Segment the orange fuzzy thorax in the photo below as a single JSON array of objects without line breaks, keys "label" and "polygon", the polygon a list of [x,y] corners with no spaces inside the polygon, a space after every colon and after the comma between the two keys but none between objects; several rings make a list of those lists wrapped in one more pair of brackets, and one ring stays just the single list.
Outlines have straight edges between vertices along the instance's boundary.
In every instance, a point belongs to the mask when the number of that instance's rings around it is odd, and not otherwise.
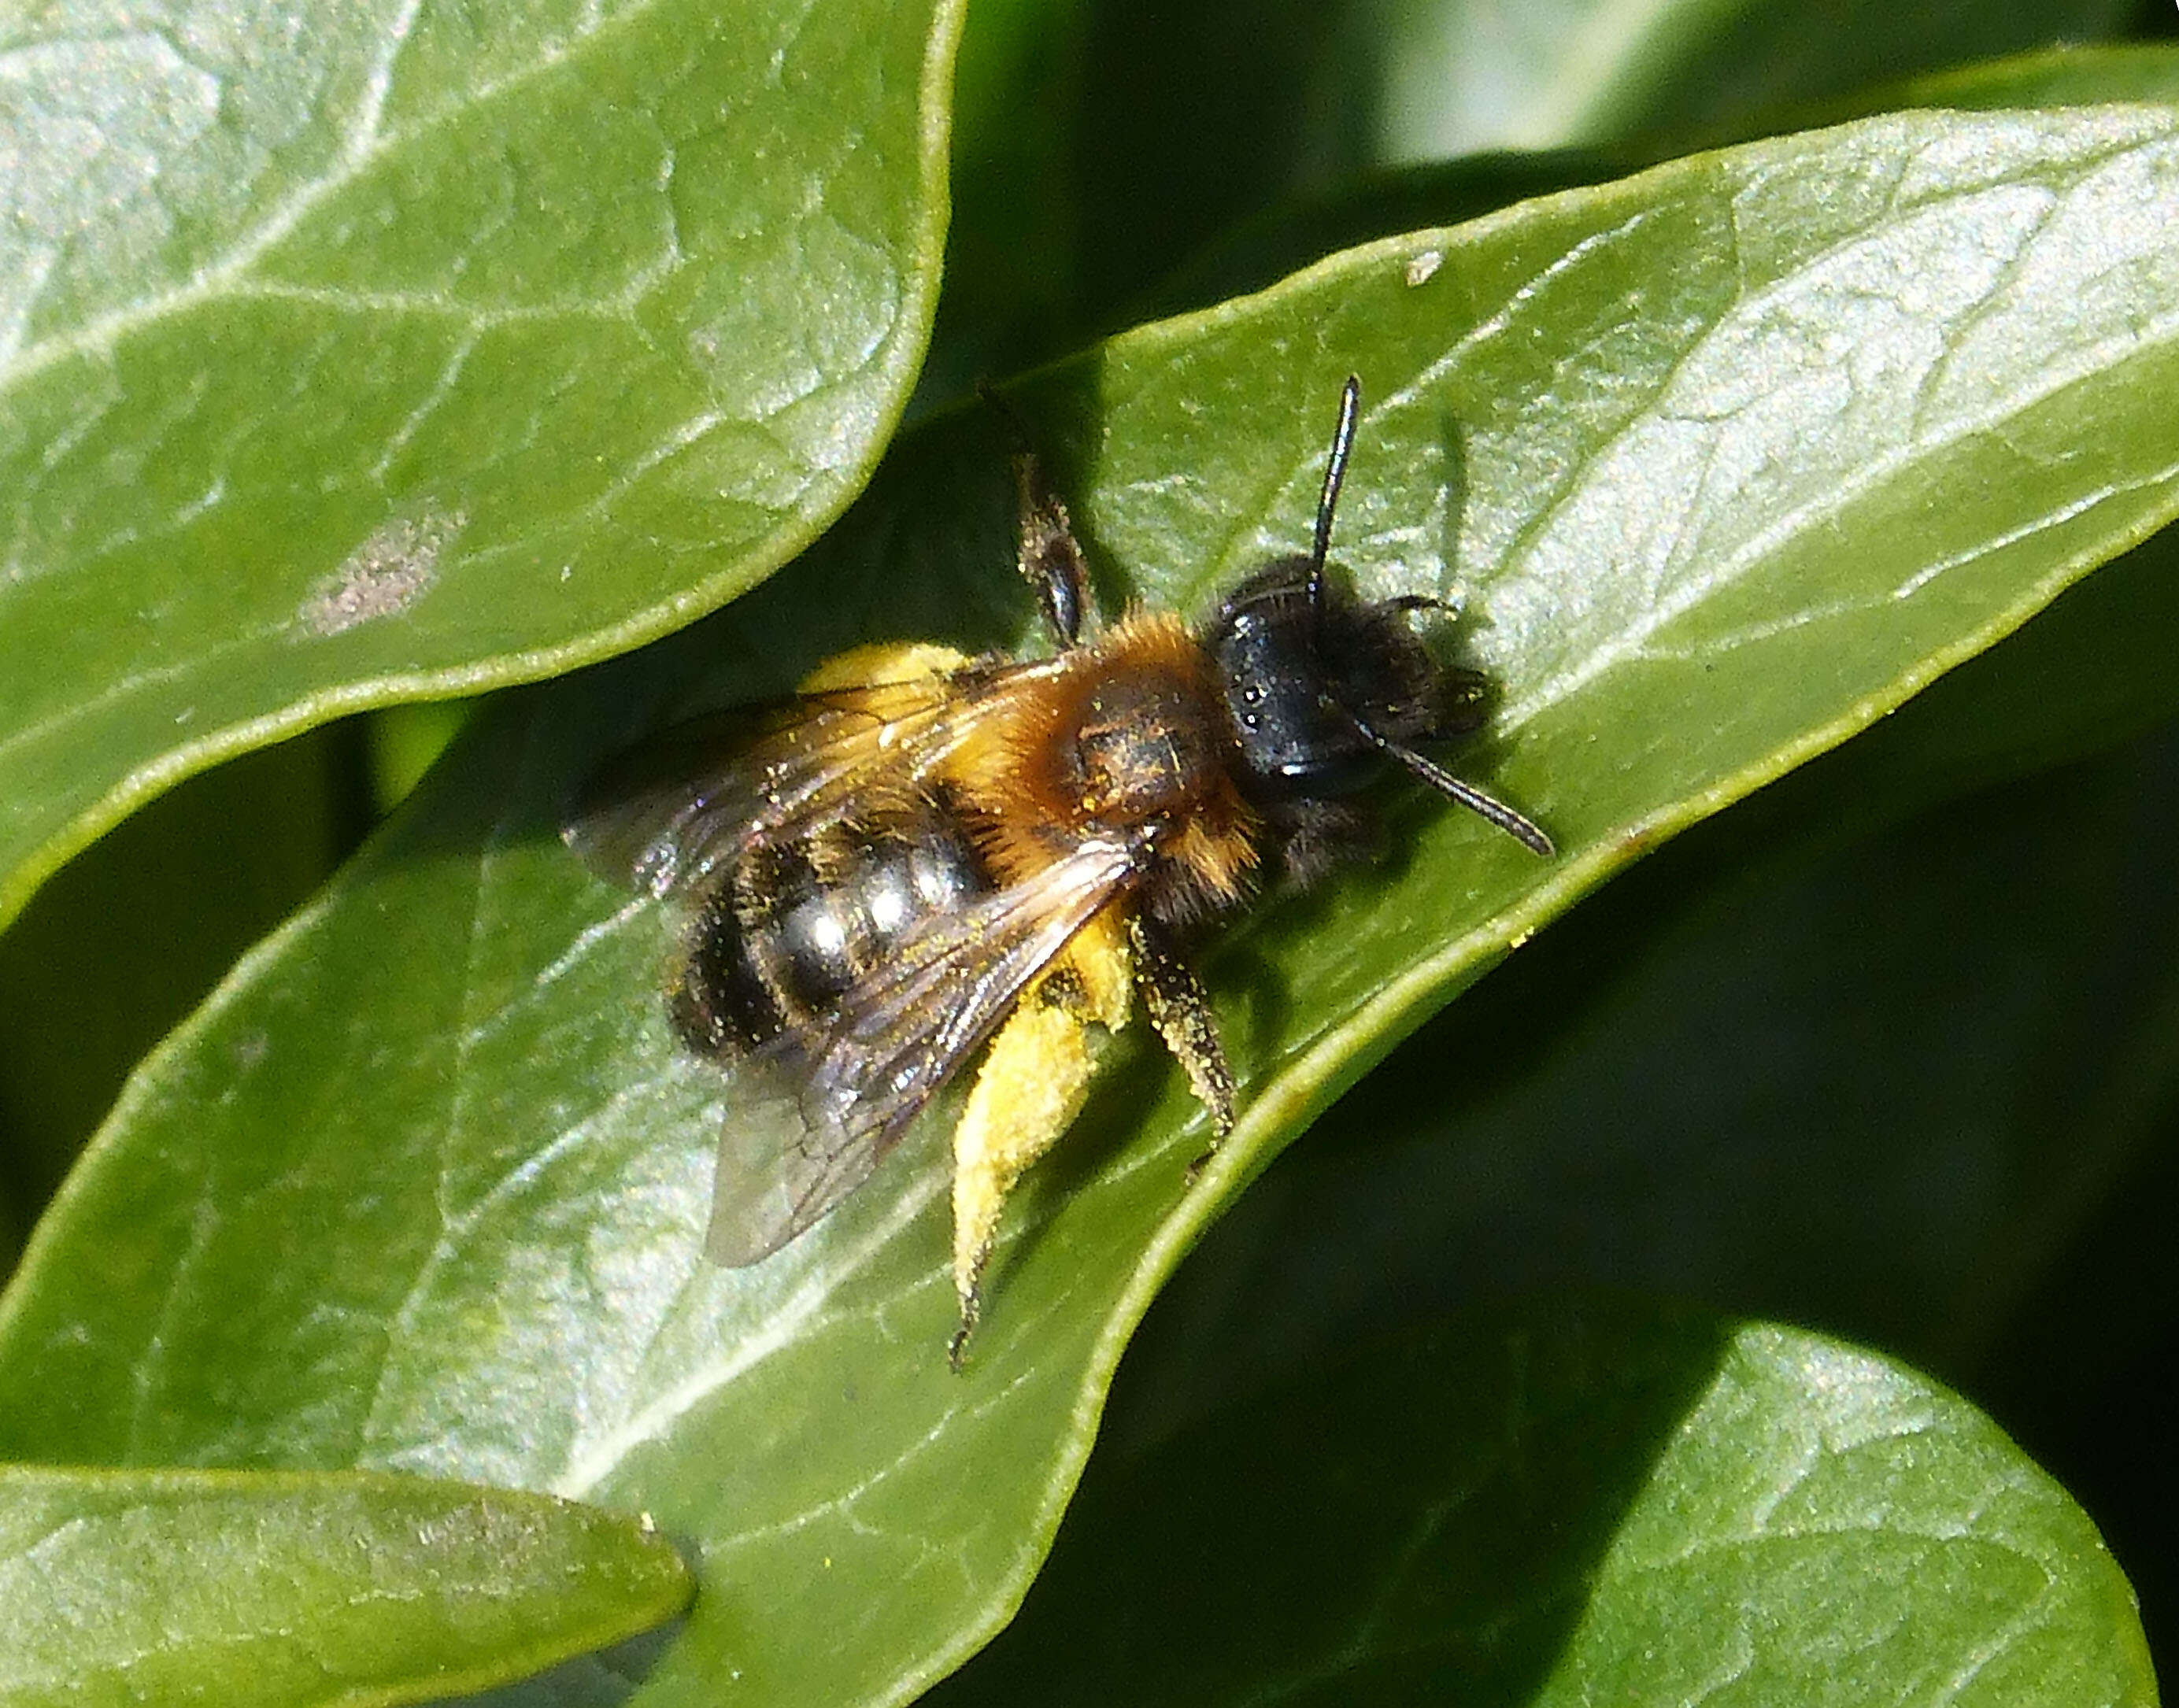
[{"label": "orange fuzzy thorax", "polygon": [[1182,620],[1169,613],[1134,611],[1096,640],[1065,656],[1051,677],[1013,692],[1003,711],[979,721],[974,733],[948,761],[943,773],[975,825],[994,876],[1002,885],[1019,882],[1090,837],[1155,823],[1171,827],[1158,850],[1205,908],[1213,910],[1241,900],[1257,859],[1254,819],[1230,779],[1232,733],[1205,654]]}]

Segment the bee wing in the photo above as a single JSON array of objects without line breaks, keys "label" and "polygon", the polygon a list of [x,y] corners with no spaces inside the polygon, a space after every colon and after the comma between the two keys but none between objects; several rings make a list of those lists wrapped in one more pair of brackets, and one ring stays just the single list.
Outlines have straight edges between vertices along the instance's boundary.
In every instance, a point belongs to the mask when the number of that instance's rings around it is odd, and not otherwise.
[{"label": "bee wing", "polygon": [[822,1216],[869,1176],[925,1106],[1003,1020],[1025,988],[1139,870],[1144,856],[1139,840],[1094,840],[1029,879],[930,922],[906,942],[882,969],[845,994],[821,1035],[781,1041],[750,1062],[761,1087],[750,1107],[731,1113],[723,1129],[707,1252],[714,1261],[736,1267],[766,1257]]},{"label": "bee wing", "polygon": [[612,761],[582,792],[563,826],[563,840],[593,871],[612,882],[661,897],[686,892],[760,837],[785,834],[794,825],[825,816],[874,777],[919,779],[969,735],[979,717],[1002,702],[1014,678],[1051,667],[1041,661],[920,674],[902,680],[835,689],[695,719],[659,734]]}]

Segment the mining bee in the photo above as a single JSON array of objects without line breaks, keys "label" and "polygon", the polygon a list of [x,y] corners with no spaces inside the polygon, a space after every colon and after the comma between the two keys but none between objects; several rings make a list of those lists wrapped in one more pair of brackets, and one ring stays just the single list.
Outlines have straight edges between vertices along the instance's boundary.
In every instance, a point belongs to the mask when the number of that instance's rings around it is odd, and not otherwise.
[{"label": "mining bee", "polygon": [[1099,624],[1082,549],[1018,426],[1018,568],[1040,590],[1051,654],[1018,661],[918,644],[863,647],[828,661],[788,700],[684,724],[612,766],[590,787],[564,828],[567,843],[601,876],[686,903],[689,919],[669,999],[674,1026],[694,1052],[741,1065],[722,1138],[707,1253],[725,1266],[754,1264],[806,1229],[865,1180],[924,1107],[979,1051],[983,1060],[954,1133],[955,1367],[979,1315],[981,1280],[1007,1193],[1079,1112],[1092,1075],[1088,1028],[1122,1026],[1136,992],[1222,1139],[1234,1122],[1235,1081],[1186,947],[1204,925],[1246,903],[1267,864],[1307,885],[1368,840],[1357,794],[1389,769],[1402,769],[1544,855],[1553,847],[1533,822],[1443,769],[1421,750],[1482,722],[1482,678],[1435,659],[1410,625],[1432,599],[1360,600],[1326,569],[1334,514],[1354,439],[1360,384],[1344,387],[1309,552],[1275,560],[1240,581],[1200,626],[1142,608]]}]

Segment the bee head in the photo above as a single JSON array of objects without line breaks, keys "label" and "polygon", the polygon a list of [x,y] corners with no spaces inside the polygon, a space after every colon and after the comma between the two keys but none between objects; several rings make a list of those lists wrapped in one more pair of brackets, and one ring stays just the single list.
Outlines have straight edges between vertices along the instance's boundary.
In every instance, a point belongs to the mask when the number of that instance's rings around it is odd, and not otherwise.
[{"label": "bee head", "polygon": [[1438,661],[1408,625],[1410,613],[1441,605],[1426,596],[1364,601],[1326,574],[1326,558],[1335,509],[1353,440],[1359,394],[1358,380],[1348,377],[1326,472],[1310,553],[1276,561],[1247,578],[1225,599],[1202,635],[1224,699],[1238,759],[1237,780],[1253,804],[1274,814],[1296,803],[1335,799],[1368,786],[1391,762],[1542,854],[1553,851],[1548,838],[1528,820],[1442,770],[1415,747],[1470,732],[1483,722],[1483,678]]},{"label": "bee head", "polygon": [[1441,666],[1408,625],[1408,601],[1364,602],[1328,578],[1315,558],[1298,557],[1274,563],[1244,579],[1221,603],[1205,635],[1237,744],[1243,790],[1259,805],[1353,794],[1380,776],[1391,755],[1387,749],[1463,734],[1481,722],[1480,678]]}]

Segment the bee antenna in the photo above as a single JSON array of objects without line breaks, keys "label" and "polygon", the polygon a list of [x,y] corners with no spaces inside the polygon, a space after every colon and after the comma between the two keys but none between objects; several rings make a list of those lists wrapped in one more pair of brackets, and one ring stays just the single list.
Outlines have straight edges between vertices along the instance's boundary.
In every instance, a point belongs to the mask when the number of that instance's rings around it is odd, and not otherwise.
[{"label": "bee antenna", "polygon": [[1406,767],[1414,776],[1450,799],[1471,810],[1539,855],[1549,859],[1556,854],[1555,846],[1547,834],[1522,814],[1448,772],[1421,754],[1386,737],[1349,709],[1342,706],[1349,722],[1371,744]]},{"label": "bee antenna", "polygon": [[1343,483],[1353,442],[1358,412],[1360,382],[1358,376],[1349,374],[1342,389],[1339,416],[1327,463],[1316,516],[1308,580],[1308,597],[1312,611],[1320,607],[1324,570],[1329,547],[1336,507]]}]

